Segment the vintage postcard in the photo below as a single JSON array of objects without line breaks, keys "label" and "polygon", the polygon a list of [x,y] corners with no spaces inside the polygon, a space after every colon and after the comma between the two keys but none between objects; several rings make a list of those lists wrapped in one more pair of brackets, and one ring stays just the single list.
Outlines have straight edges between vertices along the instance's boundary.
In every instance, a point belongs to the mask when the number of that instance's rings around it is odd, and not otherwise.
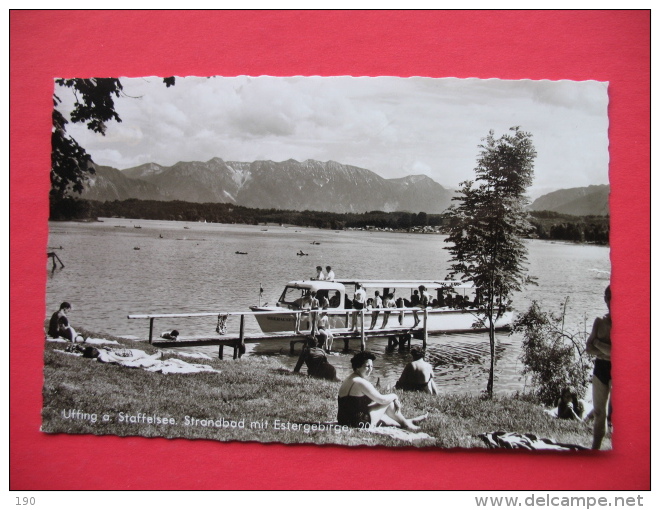
[{"label": "vintage postcard", "polygon": [[373,77],[152,77],[54,80],[52,153],[42,425],[42,432],[268,442],[407,447],[555,449],[611,448],[610,391],[608,108],[607,82],[575,81]]}]

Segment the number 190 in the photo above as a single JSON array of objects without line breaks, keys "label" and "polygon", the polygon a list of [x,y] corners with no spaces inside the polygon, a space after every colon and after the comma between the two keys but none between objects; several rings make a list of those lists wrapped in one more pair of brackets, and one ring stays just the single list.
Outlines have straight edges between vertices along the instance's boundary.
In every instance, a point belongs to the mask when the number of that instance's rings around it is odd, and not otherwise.
[{"label": "number 190", "polygon": [[18,506],[22,506],[29,505],[34,506],[36,503],[36,499],[33,497],[16,497],[16,505]]}]

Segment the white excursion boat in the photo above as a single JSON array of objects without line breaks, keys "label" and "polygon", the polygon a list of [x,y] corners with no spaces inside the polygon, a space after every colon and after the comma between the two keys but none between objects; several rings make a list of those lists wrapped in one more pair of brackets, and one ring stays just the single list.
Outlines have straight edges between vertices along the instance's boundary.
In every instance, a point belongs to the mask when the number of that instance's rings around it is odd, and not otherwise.
[{"label": "white excursion boat", "polygon": [[[477,293],[472,285],[454,281],[410,280],[366,280],[341,279],[332,281],[320,280],[300,280],[287,283],[276,305],[251,306],[250,310],[258,313],[254,315],[262,331],[268,333],[295,331],[297,312],[306,307],[300,304],[308,293],[315,292],[317,300],[328,305],[322,311],[327,312],[331,330],[346,330],[353,325],[352,314],[362,314],[353,308],[349,294],[354,295],[356,285],[360,284],[366,292],[368,300],[378,291],[384,303],[387,295],[392,292],[398,303],[397,308],[364,308],[364,330],[369,332],[374,315],[378,313],[372,333],[381,330],[385,336],[389,330],[422,329],[425,324],[428,334],[488,331],[488,324],[482,321],[485,315],[475,303]],[[413,296],[420,286],[424,286],[427,293],[431,296],[432,304],[424,309],[414,305]],[[508,329],[513,321],[514,311],[508,310],[494,323],[497,330]],[[311,323],[319,312],[313,313],[307,312],[301,314],[299,330],[311,330]],[[358,319],[358,330],[362,326]]]}]

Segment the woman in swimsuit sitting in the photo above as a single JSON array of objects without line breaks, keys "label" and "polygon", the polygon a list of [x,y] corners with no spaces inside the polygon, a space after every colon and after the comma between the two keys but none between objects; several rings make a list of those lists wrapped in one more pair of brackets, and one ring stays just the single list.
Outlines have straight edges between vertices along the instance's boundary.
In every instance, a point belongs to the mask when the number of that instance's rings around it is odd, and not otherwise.
[{"label": "woman in swimsuit sitting", "polygon": [[353,427],[362,427],[366,428],[379,425],[380,423],[397,426],[412,431],[416,431],[420,428],[415,424],[427,418],[427,414],[411,419],[405,418],[401,412],[401,404],[395,394],[381,395],[367,379],[372,372],[375,355],[367,351],[363,351],[356,354],[350,361],[354,372],[343,381],[338,393],[338,412],[337,417],[339,425],[347,425]]},{"label": "woman in swimsuit sitting", "polygon": [[420,391],[429,393],[435,395],[439,394],[433,378],[433,366],[424,360],[424,351],[415,345],[410,351],[413,361],[407,364],[395,386],[398,389],[413,391]]}]

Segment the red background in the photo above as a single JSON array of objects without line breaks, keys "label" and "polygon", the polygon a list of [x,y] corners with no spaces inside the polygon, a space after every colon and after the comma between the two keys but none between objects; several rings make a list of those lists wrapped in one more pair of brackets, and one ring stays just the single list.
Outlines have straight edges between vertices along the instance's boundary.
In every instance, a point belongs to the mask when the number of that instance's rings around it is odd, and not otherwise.
[{"label": "red background", "polygon": [[[641,11],[161,11],[11,11],[10,16],[10,157],[10,489],[282,489],[286,488],[375,489],[650,489],[650,11]],[[44,303],[46,276],[44,255],[47,244],[51,114],[54,77],[240,75],[299,75],[410,76],[594,80],[609,81],[612,287],[616,361],[614,365],[616,424],[614,451],[571,455],[404,449],[292,446],[272,444],[83,436],[47,435],[40,432]]]}]

